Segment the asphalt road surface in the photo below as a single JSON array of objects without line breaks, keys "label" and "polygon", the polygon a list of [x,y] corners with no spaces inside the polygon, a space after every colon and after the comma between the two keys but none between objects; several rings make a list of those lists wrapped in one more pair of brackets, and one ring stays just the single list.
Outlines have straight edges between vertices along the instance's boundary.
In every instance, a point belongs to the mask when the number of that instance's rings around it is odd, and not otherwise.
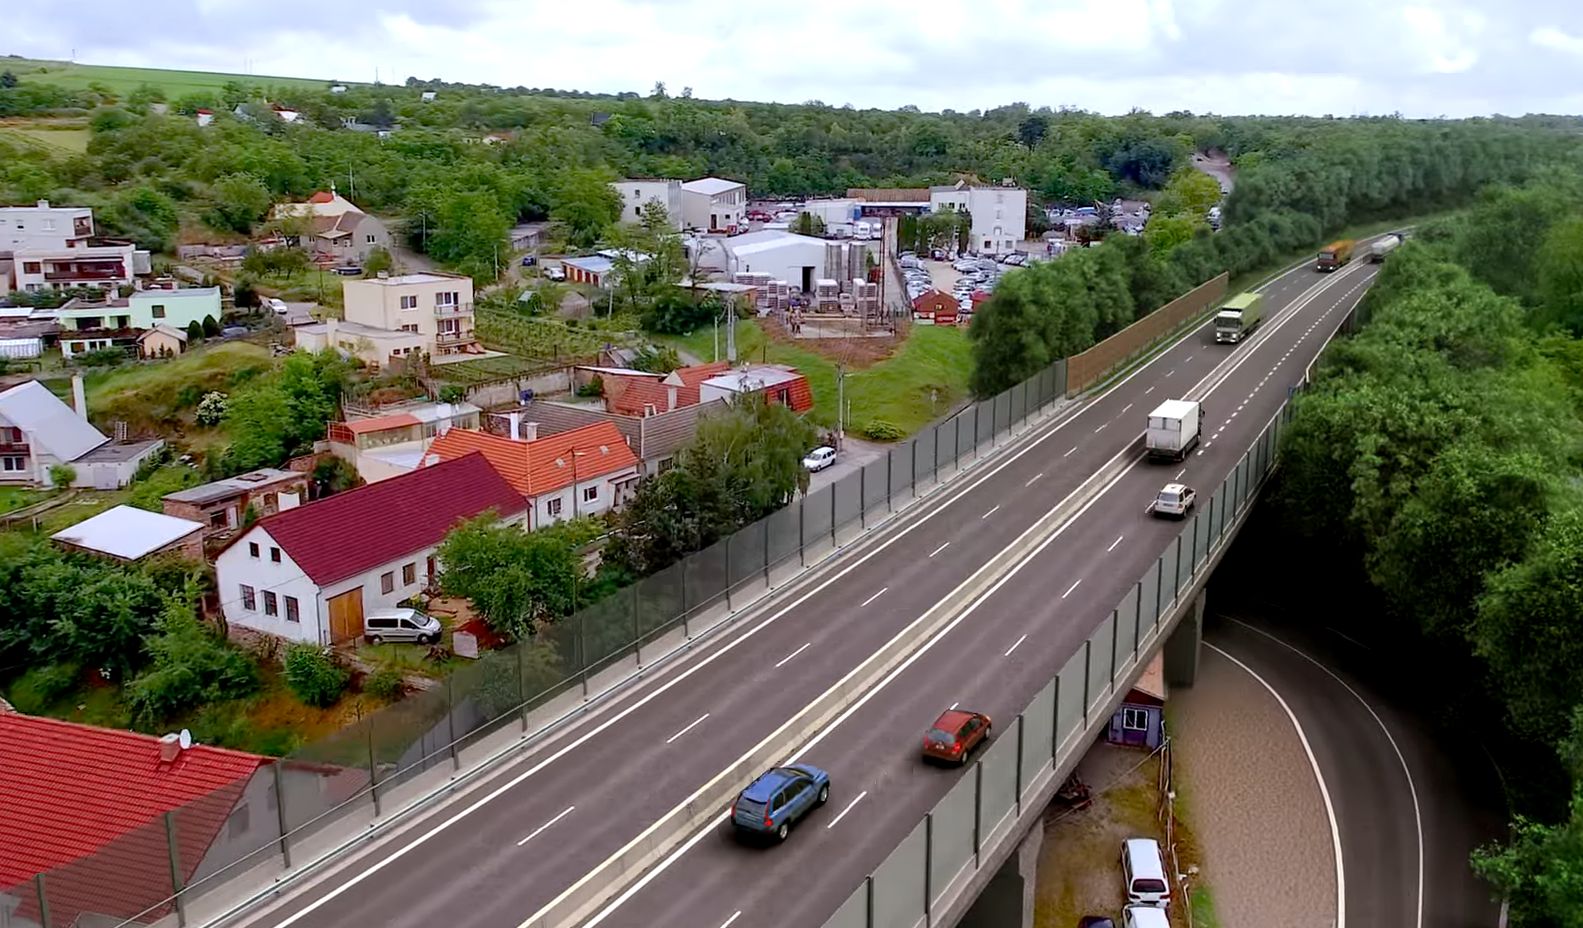
[{"label": "asphalt road surface", "polygon": [[1283,618],[1288,609],[1240,605],[1213,620],[1205,642],[1263,679],[1284,700],[1300,725],[1332,803],[1340,846],[1345,925],[1403,928],[1494,928],[1500,909],[1468,867],[1469,853],[1478,845],[1502,837],[1499,791],[1489,764],[1473,748],[1442,742],[1412,708],[1375,682],[1381,668],[1372,666],[1366,648],[1330,629]]},{"label": "asphalt road surface", "polygon": [[[676,855],[606,919],[609,924],[717,926],[742,910],[740,925],[819,925],[942,795],[955,775],[916,766],[914,746],[928,720],[954,701],[1008,718],[1025,705],[1181,528],[1146,518],[1142,508],[1164,482],[1178,475],[1207,489],[1218,486],[1372,278],[1376,269],[1360,263],[1332,275],[1316,275],[1307,263],[1267,286],[1267,317],[1251,342],[1217,347],[1206,324],[1077,412],[1041,426],[1009,453],[973,471],[874,541],[796,584],[663,673],[616,698],[585,722],[493,774],[478,791],[420,825],[397,832],[247,922],[258,925],[517,928],[941,601],[1111,460],[1135,455],[1147,413],[1160,400],[1188,395],[1206,400],[1206,440],[1199,453],[1176,467],[1135,464],[1016,574],[842,720],[825,728],[813,749],[785,748],[833,771],[832,802],[771,857],[725,841],[709,828],[689,853]],[[832,830],[835,814],[866,792]],[[1229,359],[1224,379],[1205,380]]]}]

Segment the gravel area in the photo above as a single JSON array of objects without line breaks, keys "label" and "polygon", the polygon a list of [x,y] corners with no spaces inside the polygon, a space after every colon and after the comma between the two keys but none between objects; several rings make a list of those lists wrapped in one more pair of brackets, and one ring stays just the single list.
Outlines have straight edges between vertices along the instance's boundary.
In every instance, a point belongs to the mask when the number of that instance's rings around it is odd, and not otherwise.
[{"label": "gravel area", "polygon": [[1337,908],[1331,833],[1313,771],[1289,717],[1259,681],[1215,651],[1205,647],[1195,686],[1173,690],[1169,698],[1180,812],[1195,836],[1204,859],[1200,880],[1212,894],[1222,926],[1280,925],[1284,928],[1331,928]]}]

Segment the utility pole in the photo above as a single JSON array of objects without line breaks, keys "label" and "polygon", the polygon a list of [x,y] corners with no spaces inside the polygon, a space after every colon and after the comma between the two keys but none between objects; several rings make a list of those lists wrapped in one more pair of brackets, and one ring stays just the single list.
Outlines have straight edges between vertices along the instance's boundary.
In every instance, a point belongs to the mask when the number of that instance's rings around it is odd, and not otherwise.
[{"label": "utility pole", "polygon": [[727,316],[727,361],[734,365],[737,360],[735,329],[736,318],[734,309],[728,302],[724,310]]},{"label": "utility pole", "polygon": [[844,365],[837,363],[837,380],[838,396],[837,401],[838,411],[837,434],[837,449],[840,450],[844,444],[844,426],[846,409],[844,393]]}]

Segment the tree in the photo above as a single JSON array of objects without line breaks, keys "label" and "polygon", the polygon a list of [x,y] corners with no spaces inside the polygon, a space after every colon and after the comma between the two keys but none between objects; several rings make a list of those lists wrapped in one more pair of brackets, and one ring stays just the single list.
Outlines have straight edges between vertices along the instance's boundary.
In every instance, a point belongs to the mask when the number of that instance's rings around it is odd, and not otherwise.
[{"label": "tree", "polygon": [[145,731],[157,730],[166,721],[194,707],[246,696],[257,689],[259,682],[257,667],[241,650],[198,621],[193,612],[199,590],[192,582],[183,596],[170,596],[156,624],[157,633],[146,641],[151,664],[128,683],[127,696],[136,726]]},{"label": "tree", "polygon": [[48,473],[51,485],[57,488],[66,488],[72,486],[76,481],[78,475],[76,469],[70,464],[62,463],[49,466]]},{"label": "tree", "polygon": [[18,80],[13,72],[8,70],[0,73],[0,88],[7,89],[17,88]]},{"label": "tree", "polygon": [[327,708],[335,704],[344,693],[350,680],[350,672],[340,665],[329,648],[303,643],[296,643],[288,646],[284,661],[284,675],[288,688],[305,704],[319,708]]},{"label": "tree", "polygon": [[1576,337],[1583,336],[1583,220],[1573,218],[1560,221],[1549,230],[1537,257],[1537,290],[1544,320],[1560,326]]},{"label": "tree", "polygon": [[393,267],[393,260],[389,251],[381,246],[370,250],[363,262],[364,277],[376,277],[382,272],[389,272]]},{"label": "tree", "polygon": [[1019,123],[1017,131],[1018,140],[1030,150],[1036,148],[1046,137],[1049,127],[1049,121],[1045,116],[1038,114],[1030,114]]},{"label": "tree", "polygon": [[174,246],[180,219],[175,200],[150,185],[139,185],[116,192],[106,208],[96,213],[96,219],[102,230],[131,239],[153,251],[160,252],[170,251]]},{"label": "tree", "polygon": [[825,222],[822,217],[808,212],[800,212],[793,225],[792,231],[802,235],[821,236],[825,233],[826,227]]},{"label": "tree", "polygon": [[205,213],[205,221],[220,229],[248,234],[268,210],[272,201],[271,194],[259,178],[250,174],[229,174],[220,178],[211,186],[208,199],[209,205]]},{"label": "tree", "polygon": [[587,532],[563,523],[527,533],[517,526],[501,522],[492,511],[457,525],[442,542],[437,552],[441,564],[440,587],[447,595],[466,597],[494,631],[517,641],[529,639],[542,624],[571,613],[581,562],[575,538]]},{"label": "tree", "polygon": [[221,328],[218,322],[213,315],[206,315],[202,321],[202,328],[204,336],[208,338],[217,337],[221,335]]},{"label": "tree", "polygon": [[197,320],[192,320],[187,327],[188,343],[190,348],[203,342],[204,332],[201,322]]},{"label": "tree", "polygon": [[572,169],[565,172],[556,188],[550,216],[565,225],[571,243],[585,248],[597,243],[619,216],[622,202],[619,192],[611,187],[606,176],[599,171],[582,169]]}]

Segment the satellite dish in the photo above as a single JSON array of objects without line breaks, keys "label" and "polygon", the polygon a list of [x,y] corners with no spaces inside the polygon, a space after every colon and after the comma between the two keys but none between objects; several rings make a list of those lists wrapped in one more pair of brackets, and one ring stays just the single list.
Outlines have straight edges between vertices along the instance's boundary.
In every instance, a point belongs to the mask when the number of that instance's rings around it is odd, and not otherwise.
[{"label": "satellite dish", "polygon": [[180,745],[183,750],[190,748],[193,742],[192,736],[189,729],[183,728],[179,734],[179,741]]}]

